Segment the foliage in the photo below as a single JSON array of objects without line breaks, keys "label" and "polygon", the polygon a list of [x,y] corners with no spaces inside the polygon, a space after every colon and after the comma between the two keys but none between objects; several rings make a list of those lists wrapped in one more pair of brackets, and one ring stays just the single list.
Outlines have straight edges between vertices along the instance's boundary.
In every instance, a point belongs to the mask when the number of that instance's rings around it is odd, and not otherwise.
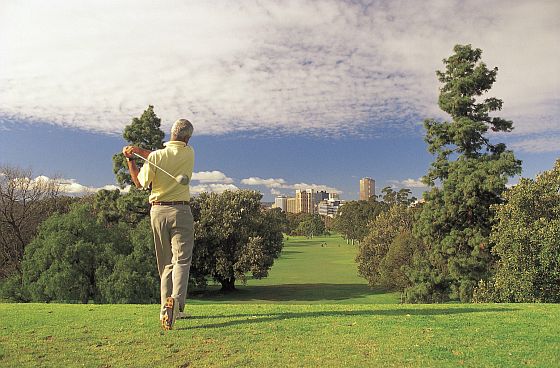
[{"label": "foliage", "polygon": [[[163,148],[163,139],[165,134],[160,128],[161,124],[161,120],[155,113],[151,104],[142,114],[140,118],[133,118],[131,124],[126,126],[123,133],[123,137],[130,145],[134,145],[144,149],[154,150]],[[127,166],[126,159],[123,154],[120,152],[113,156],[113,171],[116,177],[117,182],[122,188],[127,185],[133,185]],[[137,164],[140,168],[143,163],[142,159],[137,159]]]},{"label": "foliage", "polygon": [[341,234],[347,239],[360,241],[367,235],[368,229],[368,223],[373,220],[388,207],[386,203],[376,201],[375,197],[371,197],[368,201],[349,201],[339,208],[337,215],[333,224],[334,229]]},{"label": "foliage", "polygon": [[20,273],[25,248],[36,234],[38,225],[52,213],[57,211],[66,212],[72,198],[60,196],[60,184],[54,179],[32,179],[32,170],[24,170],[16,167],[4,166],[0,168],[0,279],[4,278],[13,273]]},{"label": "foliage", "polygon": [[385,257],[381,261],[379,267],[379,285],[394,290],[403,290],[408,287],[412,286],[408,273],[414,262],[414,257],[424,257],[424,248],[422,242],[417,238],[409,231],[403,231],[397,234],[390,245]]},{"label": "foliage", "polygon": [[98,221],[107,224],[115,224],[120,222],[124,222],[134,226],[149,216],[149,205],[148,201],[149,191],[140,190],[132,186],[128,193],[121,194],[120,189],[112,190],[108,190],[102,189],[95,194],[93,202],[93,207],[97,215]]},{"label": "foliage", "polygon": [[414,209],[401,204],[394,205],[387,211],[380,214],[368,225],[369,233],[360,244],[356,259],[359,275],[367,279],[370,286],[382,286],[390,288],[403,288],[410,283],[403,281],[406,277],[400,267],[411,264],[411,259],[415,250],[419,248],[419,242],[412,237],[411,233],[414,221]]},{"label": "foliage", "polygon": [[73,207],[68,214],[54,214],[41,225],[37,236],[26,249],[23,264],[23,286],[29,293],[32,299],[38,301],[79,301],[85,303],[100,296],[97,286],[97,279],[111,273],[114,263],[114,254],[126,252],[126,241],[120,236],[121,232],[110,232],[104,227],[96,222],[95,218],[91,216],[91,208],[87,205],[81,204]]},{"label": "foliage", "polygon": [[287,220],[286,228],[285,232],[290,235],[296,235],[296,231],[299,225],[302,221],[310,215],[307,213],[286,213],[286,222]]},{"label": "foliage", "polygon": [[325,226],[323,220],[320,215],[316,214],[306,214],[306,215],[299,224],[295,231],[295,235],[301,235],[309,237],[318,236],[325,234]]},{"label": "foliage", "polygon": [[226,191],[221,194],[211,193],[203,193],[192,200],[193,213],[195,220],[195,245],[191,270],[191,277],[199,284],[203,284],[209,276],[222,284],[223,290],[235,290],[235,280],[245,281],[246,273],[251,272],[254,278],[265,277],[273,263],[274,259],[278,257],[282,248],[282,223],[274,211],[261,211],[260,204],[261,194],[255,191],[241,190],[239,191]]},{"label": "foliage", "polygon": [[151,303],[160,299],[160,284],[154,248],[153,237],[149,218],[144,218],[130,233],[130,242],[133,250],[127,254],[117,254],[115,258],[115,266],[111,273],[98,282],[98,286],[101,296],[101,300],[108,303]]},{"label": "foliage", "polygon": [[478,301],[521,302],[560,302],[560,160],[557,160],[554,169],[543,173],[535,179],[521,179],[520,183],[504,194],[505,203],[496,206],[496,223],[492,230],[491,241],[495,244],[491,251],[500,258],[497,264],[495,277],[488,284],[481,284],[477,292]]},{"label": "foliage", "polygon": [[411,195],[411,190],[407,188],[402,188],[397,191],[393,190],[390,186],[387,186],[382,189],[383,196],[382,197],[383,202],[384,202],[390,206],[397,205],[410,205],[415,202],[417,198]]},{"label": "foliage", "polygon": [[[493,97],[482,99],[482,95],[490,89],[496,79],[497,68],[489,69],[480,61],[482,50],[457,44],[454,49],[454,54],[444,61],[446,69],[436,73],[443,85],[440,90],[439,107],[453,117],[451,122],[440,122],[429,119],[424,122],[429,153],[437,155],[427,174],[423,179],[432,189],[424,195],[425,203],[415,227],[415,232],[429,248],[427,259],[418,263],[414,274],[416,290],[409,290],[409,295],[415,295],[415,300],[443,300],[459,298],[463,301],[470,301],[473,289],[478,281],[488,279],[493,261],[489,239],[494,213],[491,205],[501,203],[508,177],[520,173],[521,164],[503,143],[492,144],[486,135],[488,130],[506,132],[513,130],[512,122],[488,114],[502,109],[502,101]],[[435,297],[429,293],[437,293]]]}]

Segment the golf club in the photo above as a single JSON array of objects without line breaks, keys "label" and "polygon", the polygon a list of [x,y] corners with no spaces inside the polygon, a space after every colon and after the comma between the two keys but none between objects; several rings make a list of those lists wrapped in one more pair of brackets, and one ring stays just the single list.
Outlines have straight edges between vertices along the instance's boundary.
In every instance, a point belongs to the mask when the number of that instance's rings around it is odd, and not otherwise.
[{"label": "golf club", "polygon": [[182,185],[188,185],[190,180],[188,176],[180,175],[174,176],[162,168],[151,162],[137,153],[133,153],[136,157],[140,158],[166,174],[172,178],[178,183]]}]

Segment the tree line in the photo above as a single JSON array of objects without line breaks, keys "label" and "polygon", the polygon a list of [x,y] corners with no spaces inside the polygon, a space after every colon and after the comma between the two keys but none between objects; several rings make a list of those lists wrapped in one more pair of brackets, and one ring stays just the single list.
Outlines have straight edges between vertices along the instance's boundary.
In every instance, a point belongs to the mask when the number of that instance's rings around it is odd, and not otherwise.
[{"label": "tree line", "polygon": [[403,300],[409,302],[444,302],[452,300],[467,302],[560,302],[560,159],[553,168],[534,179],[523,179],[511,189],[507,189],[508,178],[521,173],[521,163],[504,143],[496,143],[489,132],[510,132],[513,128],[513,122],[490,114],[502,109],[502,101],[494,97],[483,98],[496,80],[497,68],[489,69],[481,60],[482,51],[469,45],[456,45],[452,56],[444,60],[445,70],[436,72],[441,84],[438,106],[452,118],[449,122],[429,119],[424,122],[428,151],[436,156],[423,180],[429,189],[424,195],[424,202],[416,206],[394,204],[376,216],[366,228],[348,236],[362,237],[357,258],[359,274],[367,279],[371,286],[382,286],[403,292]]},{"label": "tree line", "polygon": [[[94,195],[63,201],[56,181],[42,182],[30,180],[30,173],[3,170],[0,180],[1,195],[0,212],[3,281],[0,290],[4,298],[22,301],[67,301],[109,303],[148,303],[159,299],[159,280],[149,219],[148,192],[131,187],[127,194],[118,190],[101,190]],[[282,250],[285,220],[279,210],[261,210],[261,194],[255,191],[240,190],[221,193],[204,193],[192,198],[190,205],[194,216],[195,240],[190,281],[192,287],[203,288],[210,280],[219,283],[224,291],[235,290],[235,282],[245,282],[248,274],[255,278],[265,277]],[[131,144],[152,150],[163,146],[160,120],[149,106],[140,118],[135,118],[125,129],[123,136]],[[130,184],[131,180],[124,171],[125,160],[120,152],[113,157],[114,171],[121,188]],[[20,242],[13,242],[21,234],[27,237]]]},{"label": "tree line", "polygon": [[[485,96],[496,80],[497,68],[490,69],[481,60],[482,51],[469,45],[456,45],[453,55],[443,60],[446,69],[435,73],[442,84],[438,102],[441,109],[451,117],[450,121],[424,120],[428,150],[435,158],[423,180],[429,189],[418,203],[408,189],[383,188],[381,196],[364,201],[351,201],[344,204],[335,219],[323,218],[315,214],[285,214],[278,209],[265,211],[260,208],[261,193],[244,190],[219,194],[204,193],[192,199],[191,204],[195,221],[195,247],[190,281],[193,287],[203,287],[212,280],[221,284],[223,290],[232,290],[250,274],[258,279],[265,276],[282,249],[283,233],[311,237],[337,230],[353,245],[357,241],[357,270],[372,285],[401,291],[404,302],[555,302],[560,302],[560,162],[534,179],[522,179],[512,188],[506,187],[509,177],[521,174],[521,161],[490,132],[508,133],[514,128],[511,121],[495,116],[503,104],[500,99]],[[0,291],[3,297],[19,300],[50,300],[142,303],[157,300],[159,283],[148,216],[147,192],[131,188],[129,192],[101,190],[94,195],[79,199],[61,196],[56,182],[31,180],[30,173],[7,167],[0,169]],[[160,121],[150,105],[142,115],[125,128],[123,136],[129,143],[150,150],[162,148],[164,135],[160,128]],[[131,183],[124,157],[119,153],[113,157],[114,174],[121,188]]]}]

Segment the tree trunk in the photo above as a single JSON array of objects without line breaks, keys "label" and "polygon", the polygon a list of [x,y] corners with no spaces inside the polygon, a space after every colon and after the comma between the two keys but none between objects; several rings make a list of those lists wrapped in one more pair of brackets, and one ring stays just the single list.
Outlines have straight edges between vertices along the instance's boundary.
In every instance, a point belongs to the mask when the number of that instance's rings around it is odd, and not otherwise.
[{"label": "tree trunk", "polygon": [[222,286],[221,291],[227,292],[234,291],[236,290],[235,285],[235,277],[230,277],[232,278],[221,279],[220,282]]}]

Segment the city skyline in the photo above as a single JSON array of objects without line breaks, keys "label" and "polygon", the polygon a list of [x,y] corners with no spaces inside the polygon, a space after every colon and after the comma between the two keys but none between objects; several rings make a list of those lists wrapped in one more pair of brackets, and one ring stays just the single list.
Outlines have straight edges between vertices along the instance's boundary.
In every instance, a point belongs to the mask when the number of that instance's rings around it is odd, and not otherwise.
[{"label": "city skyline", "polygon": [[111,157],[126,144],[121,135],[125,126],[151,104],[162,119],[162,130],[167,134],[175,118],[188,118],[196,128],[191,142],[196,154],[192,193],[242,188],[262,191],[264,201],[273,201],[276,195],[307,188],[338,192],[347,200],[359,199],[359,178],[374,177],[378,193],[382,187],[409,188],[416,198],[426,189],[420,181],[434,158],[426,151],[422,121],[427,118],[449,119],[437,106],[439,84],[435,72],[443,68],[442,59],[451,55],[454,44],[469,44],[482,49],[482,60],[490,67],[498,67],[497,81],[487,96],[503,99],[504,107],[499,116],[514,121],[513,133],[489,135],[489,139],[506,143],[524,163],[522,176],[532,178],[551,167],[560,154],[560,72],[557,67],[560,51],[556,46],[560,40],[559,3],[545,0],[528,3],[465,1],[409,3],[382,1],[369,2],[315,1],[286,2],[281,6],[273,1],[240,4],[232,1],[205,3],[188,1],[157,4],[142,0],[135,2],[133,13],[129,2],[55,1],[48,5],[38,1],[4,1],[0,6],[0,99],[0,163],[33,169],[34,176],[63,177],[68,193],[115,187]]}]

